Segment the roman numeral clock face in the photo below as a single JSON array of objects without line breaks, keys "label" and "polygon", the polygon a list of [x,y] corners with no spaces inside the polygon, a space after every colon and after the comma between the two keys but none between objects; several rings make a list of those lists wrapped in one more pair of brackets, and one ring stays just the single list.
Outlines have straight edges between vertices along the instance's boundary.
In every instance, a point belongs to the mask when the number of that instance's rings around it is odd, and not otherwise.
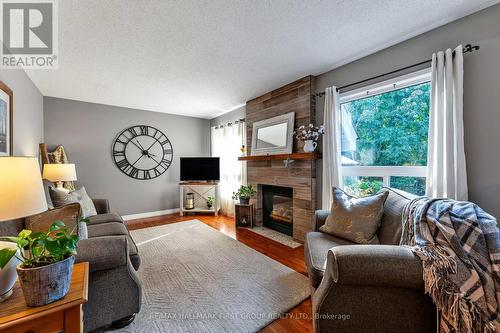
[{"label": "roman numeral clock face", "polygon": [[117,167],[125,174],[132,178],[144,180],[156,178],[162,174],[170,167],[173,156],[173,151],[171,143],[166,135],[154,127],[148,126],[141,126],[137,125],[126,129],[119,134],[114,142],[112,152],[114,161]]}]

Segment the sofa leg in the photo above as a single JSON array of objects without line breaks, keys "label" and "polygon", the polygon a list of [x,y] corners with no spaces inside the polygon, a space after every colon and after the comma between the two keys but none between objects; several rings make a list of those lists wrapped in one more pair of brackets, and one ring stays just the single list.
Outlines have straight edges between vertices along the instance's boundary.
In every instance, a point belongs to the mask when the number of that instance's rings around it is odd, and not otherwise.
[{"label": "sofa leg", "polygon": [[112,323],[111,326],[114,329],[119,329],[127,326],[131,324],[134,320],[136,316],[136,314],[135,313],[131,315],[118,320]]}]

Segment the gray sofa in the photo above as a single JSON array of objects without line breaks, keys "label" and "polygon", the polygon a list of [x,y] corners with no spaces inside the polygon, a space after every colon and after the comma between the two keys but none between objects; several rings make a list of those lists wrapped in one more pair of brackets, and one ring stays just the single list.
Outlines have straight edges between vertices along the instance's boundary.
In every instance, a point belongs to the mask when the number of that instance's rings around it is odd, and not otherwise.
[{"label": "gray sofa", "polygon": [[[142,295],[140,282],[136,274],[140,264],[140,259],[137,248],[120,216],[110,212],[108,200],[102,199],[93,199],[98,214],[89,218],[88,231],[88,239],[80,240],[76,262],[88,261],[90,265],[88,302],[84,306],[84,331],[89,332],[105,326],[112,325],[116,327],[123,326],[131,322],[140,309]],[[0,236],[7,236],[14,235],[24,228],[24,219],[0,223]]]},{"label": "gray sofa", "polygon": [[436,331],[436,309],[431,299],[424,292],[421,261],[408,249],[399,245],[402,229],[401,225],[403,208],[414,196],[408,193],[388,188],[390,193],[385,203],[381,226],[378,233],[380,245],[361,245],[320,232],[319,227],[323,225],[330,211],[326,210],[316,211],[313,231],[306,234],[305,251],[305,258],[312,290],[313,316],[313,324],[316,333],[334,332],[339,333],[375,332],[386,333],[392,332],[423,333]]}]

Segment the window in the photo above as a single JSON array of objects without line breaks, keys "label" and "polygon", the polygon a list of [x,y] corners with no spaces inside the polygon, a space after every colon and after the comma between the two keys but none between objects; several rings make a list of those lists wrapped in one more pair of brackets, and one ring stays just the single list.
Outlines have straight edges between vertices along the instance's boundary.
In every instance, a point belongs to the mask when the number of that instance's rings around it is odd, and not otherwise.
[{"label": "window", "polygon": [[427,157],[429,111],[430,91],[430,70],[424,70],[340,95],[342,127],[341,146],[343,186],[346,191],[354,195],[363,196],[375,193],[383,186],[389,186],[419,195],[425,195],[425,184]]}]

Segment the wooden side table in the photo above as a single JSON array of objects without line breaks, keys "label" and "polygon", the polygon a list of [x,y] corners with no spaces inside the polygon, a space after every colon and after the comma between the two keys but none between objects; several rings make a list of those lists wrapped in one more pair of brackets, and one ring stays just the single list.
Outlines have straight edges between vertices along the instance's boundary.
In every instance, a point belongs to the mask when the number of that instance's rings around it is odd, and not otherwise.
[{"label": "wooden side table", "polygon": [[253,226],[253,204],[235,204],[235,219],[236,227],[247,227],[252,228]]},{"label": "wooden side table", "polygon": [[75,264],[73,271],[69,292],[63,299],[40,307],[29,307],[26,305],[22,291],[18,280],[13,289],[13,293],[11,297],[0,305],[0,332],[5,333],[54,333],[58,332],[73,333],[83,333],[83,313],[82,308],[83,304],[87,302],[88,296],[88,282],[89,266],[87,262]]}]

